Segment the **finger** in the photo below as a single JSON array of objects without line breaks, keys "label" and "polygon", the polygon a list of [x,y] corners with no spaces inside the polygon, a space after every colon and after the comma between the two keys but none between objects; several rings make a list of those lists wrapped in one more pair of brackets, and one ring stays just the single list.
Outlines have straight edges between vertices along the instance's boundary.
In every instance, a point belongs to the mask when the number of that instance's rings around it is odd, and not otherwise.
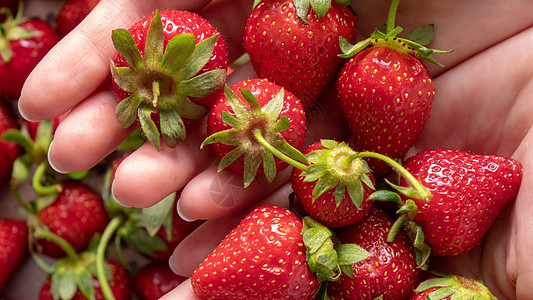
[{"label": "finger", "polygon": [[75,171],[76,172],[87,170],[91,168],[101,161],[101,160],[120,145],[134,129],[125,129],[120,126],[115,117],[114,111],[116,104],[116,100],[114,94],[106,89],[99,89],[93,94],[69,112],[64,120],[61,121],[54,135],[54,139],[49,148],[48,155],[49,162],[54,169],[63,173]]},{"label": "finger", "polygon": [[[224,170],[218,173],[216,165],[195,177],[183,189],[180,200],[178,204],[180,216],[188,220],[208,219],[215,218],[238,211],[257,202],[265,195],[269,194],[290,179],[291,166],[284,170],[279,172],[272,183],[268,183],[263,176],[258,175],[249,187],[244,188],[242,175],[238,175]],[[306,132],[306,145],[315,142],[322,138],[341,139],[348,135],[348,129],[338,105],[333,85],[325,93],[317,105],[307,114],[308,124]]]},{"label": "finger", "polygon": [[152,206],[168,195],[182,188],[190,179],[215,161],[213,153],[207,149],[200,150],[200,145],[205,137],[205,124],[200,121],[189,129],[186,141],[173,148],[169,148],[162,142],[160,152],[151,144],[147,143],[128,156],[119,166],[116,171],[112,187],[112,192],[116,200],[126,206],[131,206],[140,208]]},{"label": "finger", "polygon": [[160,300],[200,300],[200,299],[193,291],[190,278],[183,282],[177,287],[160,298]]},{"label": "finger", "polygon": [[[194,270],[213,250],[220,242],[244,217],[251,209],[245,209],[220,218],[207,220],[190,234],[178,245],[169,261],[171,268],[178,274],[185,276],[191,276]],[[265,204],[278,205],[276,206],[288,207],[288,197],[292,190],[289,184],[285,184],[266,197],[262,197],[254,203],[254,206]]]}]

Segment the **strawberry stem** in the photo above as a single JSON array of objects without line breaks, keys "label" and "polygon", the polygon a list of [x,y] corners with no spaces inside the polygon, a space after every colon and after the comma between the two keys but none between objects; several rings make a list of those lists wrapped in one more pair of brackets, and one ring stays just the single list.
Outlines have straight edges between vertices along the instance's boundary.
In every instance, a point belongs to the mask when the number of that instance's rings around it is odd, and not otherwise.
[{"label": "strawberry stem", "polygon": [[389,9],[387,23],[386,28],[386,32],[387,34],[391,32],[395,29],[396,15],[400,0],[392,0]]},{"label": "strawberry stem", "polygon": [[44,161],[39,164],[34,173],[32,180],[32,186],[36,192],[40,195],[48,195],[59,192],[63,189],[62,188],[60,184],[56,184],[48,186],[43,185],[41,181],[41,178],[43,178],[48,168],[48,161]]},{"label": "strawberry stem", "polygon": [[378,153],[372,152],[360,152],[359,155],[361,157],[366,157],[375,158],[383,161],[387,163],[394,168],[399,172],[409,181],[412,186],[416,191],[416,196],[423,200],[427,200],[431,199],[432,195],[430,191],[417,179],[406,169],[403,166],[393,159],[384,155]]},{"label": "strawberry stem", "polygon": [[76,251],[74,249],[66,240],[55,234],[49,231],[39,230],[38,230],[34,232],[34,237],[37,238],[43,238],[51,241],[58,245],[62,250],[64,250],[68,257],[73,261],[79,261],[78,255]]},{"label": "strawberry stem", "polygon": [[305,172],[309,171],[309,166],[308,166],[297,161],[283,153],[271,145],[263,136],[260,129],[258,128],[257,128],[253,130],[253,133],[258,142],[269,151],[274,155],[283,161]]},{"label": "strawberry stem", "polygon": [[96,253],[96,275],[100,284],[102,292],[106,300],[114,300],[115,298],[105,274],[105,254],[109,241],[113,235],[116,230],[122,225],[123,217],[119,215],[111,220],[106,228],[103,233],[100,241],[97,248]]}]

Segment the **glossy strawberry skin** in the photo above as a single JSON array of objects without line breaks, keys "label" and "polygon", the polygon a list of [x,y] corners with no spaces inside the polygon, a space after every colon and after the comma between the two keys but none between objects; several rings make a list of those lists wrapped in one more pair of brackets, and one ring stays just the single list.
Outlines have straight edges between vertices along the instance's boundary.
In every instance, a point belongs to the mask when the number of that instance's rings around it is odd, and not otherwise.
[{"label": "glossy strawberry skin", "polygon": [[[161,18],[164,31],[164,47],[175,36],[181,33],[191,33],[197,38],[196,43],[209,38],[218,32],[207,20],[197,14],[187,11],[167,10],[169,11],[160,11]],[[201,74],[214,69],[227,69],[228,60],[226,47],[221,36],[219,36],[216,41],[213,53],[209,60],[197,74]],[[146,42],[147,32],[151,22],[155,14],[154,13],[143,18],[127,30],[133,37],[141,53],[143,55]],[[220,91],[203,98],[190,98],[195,102],[209,108],[218,98],[223,92],[223,88]],[[122,55],[116,51],[113,58],[113,62],[116,67],[128,67],[129,65]],[[119,102],[130,95],[118,87],[113,80],[113,85],[115,93]]]},{"label": "glossy strawberry skin", "polygon": [[389,216],[381,210],[373,208],[367,216],[357,223],[339,230],[337,237],[343,243],[355,243],[370,253],[372,257],[353,265],[354,279],[344,275],[337,281],[328,283],[328,294],[332,300],[341,299],[374,299],[380,296],[385,300],[397,300],[408,299],[419,280],[419,276],[414,253],[410,246],[406,236],[400,229],[392,243],[387,243],[386,238],[393,223]]},{"label": "glossy strawberry skin", "polygon": [[68,0],[62,5],[56,18],[57,31],[60,37],[64,37],[66,35],[76,27],[92,10],[99,2],[101,0]]},{"label": "glossy strawberry skin", "polygon": [[59,38],[53,27],[49,23],[36,18],[32,18],[18,25],[23,29],[42,32],[40,35],[30,38],[15,40],[9,42],[13,57],[9,62],[5,62],[0,56],[0,82],[3,82],[0,86],[0,94],[8,98],[17,100],[20,96],[22,87],[27,77],[37,64],[45,55],[59,40]]},{"label": "glossy strawberry skin", "polygon": [[24,221],[12,219],[0,219],[0,293],[4,288],[8,281],[23,261],[28,255],[28,227]]},{"label": "glossy strawberry skin", "polygon": [[[313,197],[312,192],[317,182],[306,182],[302,176],[302,170],[294,167],[291,176],[291,182],[293,190],[298,197],[300,203],[306,212],[316,220],[329,227],[333,227],[337,228],[347,226],[356,223],[366,216],[372,207],[373,201],[365,199],[374,191],[363,183],[364,193],[364,199],[360,208],[357,208],[351,200],[347,191],[340,205],[337,207],[334,195],[334,189],[327,191],[313,202]],[[324,149],[320,142],[312,144],[303,151],[304,155],[316,150]],[[370,174],[371,181],[375,183],[374,177]]]},{"label": "glossy strawberry skin", "polygon": [[[62,192],[58,196],[56,200],[50,205],[44,208],[39,214],[39,219],[52,233],[56,234],[64,239],[78,252],[82,251],[88,246],[91,239],[95,233],[102,233],[108,224],[109,220],[104,208],[102,199],[87,186],[80,182],[71,181],[64,184]],[[42,239],[38,239],[37,242],[40,247],[39,249],[42,253],[51,257],[59,258],[65,255],[64,251],[52,241]]]},{"label": "glossy strawberry skin", "polygon": [[139,300],[157,300],[169,292],[188,278],[176,274],[171,270],[167,262],[156,262],[154,263],[150,263],[144,266],[134,275],[133,282],[133,289],[135,294]]},{"label": "glossy strawberry skin", "polygon": [[[127,300],[131,299],[130,283],[127,270],[117,263],[110,261],[106,261],[112,277],[109,283],[110,288],[116,300]],[[54,298],[51,289],[51,278],[49,277],[44,282],[39,293],[38,300],[54,300]],[[102,292],[97,278],[93,277],[93,284],[95,288],[95,300],[104,300],[105,298]],[[82,300],[87,299],[78,289],[71,300]]]},{"label": "glossy strawberry skin", "polygon": [[[419,152],[405,162],[405,167],[431,191],[432,199],[427,202],[417,199],[412,199],[419,209],[414,219],[417,224],[421,226],[425,233],[425,242],[430,246],[432,255],[456,257],[472,249],[490,227],[504,207],[516,197],[522,178],[522,168],[519,162],[510,158],[492,155],[478,155],[459,150],[441,149],[432,149]],[[406,182],[402,180],[402,186],[407,186]]]},{"label": "glossy strawberry skin", "polygon": [[310,9],[306,21],[310,24],[304,25],[296,15],[293,0],[276,1],[272,0],[263,0],[255,9],[247,20],[244,36],[244,45],[256,72],[260,78],[266,78],[284,87],[295,94],[302,102],[307,111],[318,98],[329,82],[335,79],[343,60],[336,55],[341,53],[338,44],[341,35],[351,42],[355,41],[356,31],[356,22],[354,14],[350,9],[332,0],[331,6],[326,16],[320,18]]},{"label": "glossy strawberry skin", "polygon": [[[356,151],[371,151],[380,153],[390,157],[402,159],[418,137],[431,113],[431,106],[435,93],[435,89],[430,76],[427,70],[420,60],[408,54],[392,48],[383,46],[375,46],[366,49],[352,57],[342,68],[336,83],[337,91],[343,112],[355,137],[355,143],[354,147]],[[385,176],[391,170],[386,165],[373,159],[368,160],[376,178]]]},{"label": "glossy strawberry skin", "polygon": [[[11,177],[13,166],[15,160],[18,156],[20,152],[20,147],[16,143],[0,140],[0,186],[4,186],[7,185]],[[18,129],[18,126],[15,114],[9,105],[4,100],[0,99],[0,135],[4,134],[7,131],[13,129]]]},{"label": "glossy strawberry skin", "polygon": [[[297,149],[302,149],[305,139],[305,131],[306,125],[305,112],[301,103],[295,95],[286,90],[282,111],[278,119],[284,116],[288,116],[290,123],[290,128],[280,133],[287,143]],[[238,82],[230,88],[245,104],[247,102],[239,91],[241,89],[249,89],[262,107],[280,91],[282,87],[267,80],[254,78]],[[222,96],[212,108],[208,116],[208,122],[207,127],[208,135],[232,128],[222,121],[222,112],[226,111],[235,116],[233,111],[227,101],[225,96]],[[235,146],[216,143],[211,146],[219,160],[236,147]],[[226,168],[235,173],[240,174],[244,174],[244,157],[242,156]],[[288,164],[275,157],[276,169],[279,171],[286,168]],[[259,175],[263,173],[263,169],[261,166],[258,170]]]},{"label": "glossy strawberry skin", "polygon": [[209,256],[200,265],[193,274],[191,280],[194,292],[203,299],[282,299],[311,299],[318,288],[319,284],[306,262],[305,251],[302,235],[302,222],[296,215],[287,209],[269,205],[256,208],[251,212],[232,230]]}]

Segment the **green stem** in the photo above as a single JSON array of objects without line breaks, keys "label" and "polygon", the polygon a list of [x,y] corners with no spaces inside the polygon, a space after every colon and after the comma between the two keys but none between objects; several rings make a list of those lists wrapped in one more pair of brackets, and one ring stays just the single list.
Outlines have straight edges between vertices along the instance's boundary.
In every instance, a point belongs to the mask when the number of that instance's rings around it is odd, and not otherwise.
[{"label": "green stem", "polygon": [[56,184],[48,186],[43,185],[41,181],[41,180],[45,175],[46,172],[48,168],[48,161],[44,161],[40,163],[36,169],[32,178],[32,186],[37,194],[42,195],[47,195],[59,192],[61,191],[61,186],[60,184]]},{"label": "green stem", "polygon": [[260,130],[258,129],[254,129],[253,131],[254,135],[259,143],[274,155],[283,161],[305,172],[309,172],[309,166],[308,166],[297,161],[286,155],[271,145],[262,135]]},{"label": "green stem", "polygon": [[77,253],[74,249],[66,240],[59,236],[49,231],[39,230],[38,230],[34,232],[34,237],[39,238],[43,238],[52,241],[58,245],[62,250],[64,250],[68,257],[73,261],[79,261]]},{"label": "green stem", "polygon": [[372,152],[360,152],[359,155],[361,157],[366,157],[375,158],[381,160],[385,162],[397,170],[410,182],[412,186],[418,193],[423,199],[430,199],[432,196],[431,192],[417,179],[406,169],[403,166],[393,159],[384,155],[378,153]]},{"label": "green stem", "polygon": [[17,184],[10,184],[10,186],[11,190],[20,206],[27,212],[34,212],[34,209],[23,199],[20,193],[20,191]]},{"label": "green stem", "polygon": [[391,244],[394,240],[396,234],[406,220],[407,219],[407,215],[405,214],[401,214],[397,220],[395,221],[393,225],[389,231],[387,238],[387,242]]},{"label": "green stem", "polygon": [[394,30],[395,27],[397,10],[399,5],[400,0],[392,0],[389,9],[387,23],[386,30],[386,34],[387,34]]},{"label": "green stem", "polygon": [[102,293],[107,300],[114,300],[115,298],[105,275],[105,255],[108,243],[114,233],[121,225],[123,220],[123,216],[118,216],[111,220],[106,228],[103,233],[100,241],[97,248],[96,253],[96,269],[97,277],[101,287]]}]

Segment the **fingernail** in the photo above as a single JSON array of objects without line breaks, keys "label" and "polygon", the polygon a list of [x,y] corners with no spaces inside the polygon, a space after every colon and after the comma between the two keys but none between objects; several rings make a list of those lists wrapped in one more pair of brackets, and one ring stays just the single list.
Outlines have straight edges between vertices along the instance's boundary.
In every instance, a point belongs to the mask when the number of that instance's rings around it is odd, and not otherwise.
[{"label": "fingernail", "polygon": [[26,114],[22,108],[20,99],[19,101],[16,102],[18,103],[17,107],[19,114],[25,119],[29,121],[36,121],[38,120],[34,120],[30,118],[28,118]]},{"label": "fingernail", "polygon": [[49,165],[57,172],[63,174],[69,173],[71,171],[63,170],[59,169],[55,164],[51,156],[53,144],[54,142],[53,139],[49,146],[47,154],[47,157]]},{"label": "fingernail", "polygon": [[181,270],[176,265],[174,262],[175,261],[174,256],[175,255],[171,255],[168,262],[170,268],[175,274],[180,275],[181,275]]},{"label": "fingernail", "polygon": [[180,206],[181,200],[180,198],[177,202],[177,212],[180,217],[184,220],[188,222],[192,222],[198,220],[196,219],[190,218],[183,214],[183,211],[181,209],[181,204]]},{"label": "fingernail", "polygon": [[131,206],[124,204],[115,194],[114,190],[114,186],[115,180],[113,180],[111,187],[111,193],[114,200],[120,205],[127,208],[131,207]]}]

